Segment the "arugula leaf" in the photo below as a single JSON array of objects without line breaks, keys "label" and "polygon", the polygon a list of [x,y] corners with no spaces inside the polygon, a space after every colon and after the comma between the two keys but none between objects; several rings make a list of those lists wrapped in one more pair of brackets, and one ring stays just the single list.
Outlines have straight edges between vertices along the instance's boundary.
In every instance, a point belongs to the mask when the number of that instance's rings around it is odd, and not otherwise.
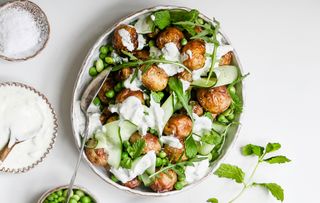
[{"label": "arugula leaf", "polygon": [[163,11],[158,11],[152,14],[155,16],[154,24],[162,30],[163,29],[169,25],[170,25],[171,21],[170,16],[170,12],[167,10],[161,10]]},{"label": "arugula leaf", "polygon": [[181,82],[178,78],[172,77],[169,80],[168,84],[170,89],[174,92],[178,99],[178,100],[182,105],[185,109],[192,120],[193,120],[192,111],[192,109],[190,105],[189,104],[189,98],[188,94],[184,94],[183,89],[182,83]]},{"label": "arugula leaf", "polygon": [[138,73],[139,69],[137,68],[136,67],[133,75],[130,81],[131,84],[135,79],[136,78],[138,77]]},{"label": "arugula leaf", "polygon": [[218,199],[214,198],[211,198],[207,200],[207,202],[212,203],[218,203],[219,202]]},{"label": "arugula leaf", "polygon": [[145,140],[141,139],[138,140],[131,145],[133,146],[129,146],[127,149],[127,151],[132,159],[134,159],[138,157],[142,154],[143,149],[145,145]]},{"label": "arugula leaf", "polygon": [[189,138],[188,136],[185,142],[186,154],[186,155],[188,158],[192,158],[196,156],[197,154],[197,146],[194,139],[193,139],[192,135],[189,135]]},{"label": "arugula leaf", "polygon": [[242,169],[237,166],[228,164],[221,164],[220,167],[213,173],[219,177],[227,178],[230,179],[234,180],[238,183],[243,183],[245,175],[245,174]]},{"label": "arugula leaf", "polygon": [[263,155],[264,151],[264,147],[256,145],[250,144],[247,145],[241,148],[242,154],[245,156],[255,155],[259,157],[261,157]]},{"label": "arugula leaf", "polygon": [[190,11],[180,10],[174,10],[170,11],[171,22],[176,23],[174,22],[185,21],[189,21],[193,22],[198,18],[199,12],[199,11],[194,9]]},{"label": "arugula leaf", "polygon": [[121,50],[122,53],[128,57],[129,57],[130,62],[131,61],[135,61],[140,60],[131,53],[124,50]]},{"label": "arugula leaf", "polygon": [[274,197],[278,200],[283,201],[284,199],[284,191],[281,186],[275,183],[254,183],[251,185],[256,186],[261,186],[269,190]]},{"label": "arugula leaf", "polygon": [[276,151],[281,148],[281,144],[277,143],[268,143],[266,147],[266,153],[268,153]]},{"label": "arugula leaf", "polygon": [[263,160],[263,161],[268,163],[271,164],[280,164],[290,162],[291,160],[284,156],[273,156],[275,157],[271,157]]},{"label": "arugula leaf", "polygon": [[235,111],[235,113],[241,113],[243,108],[243,104],[240,98],[234,90],[235,89],[235,85],[240,82],[250,74],[248,73],[242,77],[240,73],[239,75],[240,75],[235,81],[230,84],[229,84],[227,89],[230,96],[231,96],[232,102],[232,107]]},{"label": "arugula leaf", "polygon": [[206,143],[208,144],[212,144],[216,145],[220,143],[222,139],[222,138],[218,133],[213,130],[211,131],[210,132],[205,134],[201,137],[201,141]]}]

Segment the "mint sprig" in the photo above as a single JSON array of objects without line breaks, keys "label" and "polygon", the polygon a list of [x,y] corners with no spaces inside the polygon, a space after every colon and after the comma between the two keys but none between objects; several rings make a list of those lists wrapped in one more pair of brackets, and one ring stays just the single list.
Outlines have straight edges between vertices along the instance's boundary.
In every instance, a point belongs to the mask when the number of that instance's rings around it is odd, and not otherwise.
[{"label": "mint sprig", "polygon": [[[259,186],[268,190],[277,200],[282,201],[284,200],[284,191],[281,186],[275,183],[257,183],[252,181],[253,178],[257,170],[261,163],[278,164],[286,163],[292,161],[286,157],[282,155],[274,156],[267,158],[265,156],[280,149],[281,145],[278,143],[269,143],[264,147],[257,145],[249,144],[241,148],[242,155],[247,156],[255,156],[258,158],[255,167],[246,182],[245,179],[245,174],[241,168],[237,166],[228,164],[221,164],[219,168],[213,173],[219,177],[230,179],[234,180],[235,182],[243,185],[241,191],[232,199],[227,203],[232,203],[236,201],[249,187]],[[210,198],[206,202],[218,203],[218,199],[214,198]]]}]

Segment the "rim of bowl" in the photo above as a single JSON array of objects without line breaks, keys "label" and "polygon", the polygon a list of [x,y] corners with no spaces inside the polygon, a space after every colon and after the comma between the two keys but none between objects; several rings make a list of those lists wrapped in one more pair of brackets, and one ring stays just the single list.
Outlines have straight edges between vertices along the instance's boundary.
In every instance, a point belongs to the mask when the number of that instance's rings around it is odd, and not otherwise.
[{"label": "rim of bowl", "polygon": [[[21,61],[25,61],[27,60],[35,57],[42,52],[47,45],[50,37],[50,24],[48,20],[47,16],[43,10],[35,3],[28,0],[20,0],[16,1],[12,0],[13,1],[9,1],[1,5],[0,3],[0,9],[5,9],[5,7],[8,7],[15,4],[30,4],[40,12],[43,16],[44,22],[46,22],[47,26],[48,26],[48,30],[45,41],[41,48],[36,51],[32,55],[20,58],[9,57],[4,55],[0,54],[0,59],[3,59],[7,61],[14,62]],[[32,14],[33,16],[35,15],[33,14]]]},{"label": "rim of bowl", "polygon": [[[139,10],[121,18],[100,35],[89,50],[82,64],[77,76],[74,87],[73,91],[71,107],[71,117],[72,129],[76,146],[79,151],[79,143],[76,137],[78,133],[75,131],[73,123],[74,119],[73,114],[75,108],[74,103],[77,87],[79,86],[80,78],[84,72],[85,68],[89,65],[89,60],[94,54],[95,49],[97,48],[99,43],[105,40],[113,31],[117,26],[121,24],[126,20],[130,18],[134,18],[144,14],[160,10],[167,9],[169,10],[180,9],[189,11],[193,9],[187,7],[171,5],[159,5]],[[214,165],[210,167],[209,172],[205,176],[180,190],[175,190],[162,193],[142,191],[141,190],[133,189],[123,186],[113,181],[99,170],[90,162],[83,153],[83,156],[87,164],[93,172],[106,182],[111,185],[122,191],[137,195],[143,196],[156,197],[160,197],[172,195],[177,194],[190,189],[195,186],[199,184],[209,177],[212,173],[221,163],[223,161],[234,146],[239,136],[241,129],[241,125],[238,125],[234,138],[231,142],[229,146],[225,151],[224,155],[219,157]],[[238,67],[243,74],[243,68],[237,53],[234,48],[233,53]],[[206,21],[212,23],[216,22],[215,18],[210,18],[205,15],[199,11],[199,17],[203,18]],[[241,89],[242,100],[245,108],[245,86],[243,80],[241,83],[242,88]],[[225,34],[220,27],[219,31],[229,44],[232,45],[232,44],[226,34]],[[239,116],[239,121],[243,118],[244,110]]]},{"label": "rim of bowl", "polygon": [[[62,189],[66,189],[70,186],[68,185],[61,185],[63,186],[59,186],[52,189],[47,190],[39,199],[37,202],[38,203],[43,203],[44,200],[52,193]],[[98,200],[97,199],[89,190],[82,186],[76,185],[75,186],[74,184],[73,189],[79,189],[81,190],[91,197],[95,202],[96,203],[98,203]]]},{"label": "rim of bowl", "polygon": [[4,168],[0,168],[1,173],[2,172],[13,173],[15,174],[20,173],[24,173],[32,169],[44,160],[54,146],[56,138],[58,134],[58,126],[57,117],[55,112],[51,104],[47,98],[46,96],[45,96],[34,88],[28,85],[22,84],[24,83],[14,82],[3,82],[5,83],[0,83],[0,88],[7,86],[13,86],[23,88],[34,93],[38,96],[42,98],[48,106],[51,112],[52,117],[53,121],[53,132],[50,144],[45,152],[41,157],[41,158],[32,164],[28,166],[21,168],[16,169]]}]

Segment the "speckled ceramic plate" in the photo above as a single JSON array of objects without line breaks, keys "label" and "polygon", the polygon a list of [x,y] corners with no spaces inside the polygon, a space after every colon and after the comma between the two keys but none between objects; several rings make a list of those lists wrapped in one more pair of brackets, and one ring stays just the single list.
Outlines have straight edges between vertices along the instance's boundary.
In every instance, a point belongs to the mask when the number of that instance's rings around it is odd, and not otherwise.
[{"label": "speckled ceramic plate", "polygon": [[0,52],[0,58],[10,61],[22,61],[27,60],[36,56],[37,55],[45,48],[49,38],[50,34],[50,26],[46,15],[40,7],[34,3],[30,1],[25,0],[22,0],[18,1],[11,1],[6,3],[2,5],[0,5],[0,12],[5,10],[6,9],[17,8],[28,11],[33,17],[37,27],[39,28],[40,32],[39,40],[37,45],[31,51],[26,54],[23,53],[16,56],[7,56],[4,54]]},{"label": "speckled ceramic plate", "polygon": [[[85,88],[88,84],[90,82],[91,78],[88,73],[89,69],[97,58],[99,58],[99,47],[108,42],[110,42],[113,32],[116,27],[121,24],[128,24],[136,20],[143,15],[149,14],[155,11],[165,9],[176,9],[191,10],[190,8],[171,6],[159,6],[150,8],[139,11],[129,16],[122,19],[117,23],[104,32],[98,39],[92,47],[85,59],[83,63],[79,73],[75,84],[72,102],[71,114],[73,133],[77,147],[79,148],[81,140],[79,133],[80,132],[78,119],[76,111],[79,109],[79,101],[83,92]],[[234,126],[229,129],[227,137],[219,158],[214,162],[206,176],[190,185],[186,186],[181,190],[177,190],[168,192],[160,193],[156,193],[149,190],[139,188],[137,189],[131,189],[127,187],[120,185],[116,183],[110,179],[110,173],[106,172],[105,169],[97,167],[90,163],[88,159],[84,155],[85,160],[93,171],[105,181],[115,187],[128,192],[145,196],[165,196],[174,194],[182,192],[190,188],[204,180],[207,177],[215,170],[226,154],[231,148],[239,134],[239,126]],[[237,53],[233,51],[234,55],[233,64],[239,67],[241,72],[243,72]],[[243,86],[240,82],[237,87],[238,93],[243,101]],[[208,22],[213,23],[213,20],[207,17],[200,13],[201,18]],[[220,32],[224,38],[224,39],[227,44],[231,44],[227,37],[220,29]],[[240,120],[240,116],[235,119],[238,121]]]},{"label": "speckled ceramic plate", "polygon": [[[57,122],[57,118],[52,106],[46,97],[35,89],[34,88],[27,85],[15,82],[7,82],[5,83],[0,83],[0,88],[17,87],[22,89],[25,91],[29,91],[37,97],[40,97],[46,107],[46,111],[49,115],[50,119],[50,126],[53,126],[49,130],[46,136],[49,136],[49,140],[45,145],[46,150],[38,156],[37,155],[37,160],[30,164],[19,167],[7,167],[5,163],[7,159],[9,159],[10,155],[10,153],[14,151],[16,147],[20,147],[18,146],[24,144],[24,142],[17,144],[12,150],[9,154],[7,158],[6,160],[4,160],[3,164],[0,164],[0,171],[4,172],[13,173],[21,173],[26,172],[33,168],[37,165],[42,162],[49,153],[52,148],[53,148],[57,134],[57,129],[58,127]],[[19,162],[18,158],[16,161]],[[32,139],[29,141],[33,141]],[[24,152],[27,153],[29,152]]]}]

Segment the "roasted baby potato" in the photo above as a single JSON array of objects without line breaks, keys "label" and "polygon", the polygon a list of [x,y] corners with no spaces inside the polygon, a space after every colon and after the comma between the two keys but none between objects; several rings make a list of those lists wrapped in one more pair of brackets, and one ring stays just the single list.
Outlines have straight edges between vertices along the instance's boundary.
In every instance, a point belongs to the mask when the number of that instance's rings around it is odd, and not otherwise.
[{"label": "roasted baby potato", "polygon": [[[147,69],[142,75],[142,79],[141,79],[144,86],[148,89],[154,91],[161,91],[165,89],[167,85],[169,77],[168,76],[165,71],[157,66],[157,65],[154,64],[147,68]],[[145,66],[142,66],[141,69],[144,70]]]},{"label": "roasted baby potato", "polygon": [[140,90],[136,91],[133,91],[129,89],[124,89],[122,90],[117,94],[116,99],[116,103],[121,103],[126,99],[131,96],[135,96],[136,97],[143,103],[144,103],[144,99],[143,92],[139,91]]},{"label": "roasted baby potato", "polygon": [[170,169],[170,170],[161,173],[156,177],[154,181],[150,186],[151,189],[156,192],[165,192],[173,190],[174,185],[177,181],[177,175],[174,171]]},{"label": "roasted baby potato", "polygon": [[177,115],[173,115],[169,120],[165,126],[163,132],[164,134],[169,135],[173,135],[179,138],[184,138],[188,136],[191,133],[192,129],[192,122],[189,116],[183,114],[179,114]]},{"label": "roasted baby potato", "polygon": [[184,34],[178,28],[174,27],[169,27],[164,30],[165,31],[160,32],[157,38],[156,43],[158,48],[162,49],[165,45],[166,44],[172,42],[176,45],[179,50],[181,49],[181,45],[180,41],[184,38]]},{"label": "roasted baby potato", "polygon": [[206,58],[205,57],[206,50],[205,47],[205,43],[201,40],[191,40],[193,41],[189,41],[182,49],[182,53],[185,59],[184,58],[183,64],[191,70],[194,70],[202,68],[204,66]]},{"label": "roasted baby potato", "polygon": [[133,26],[122,24],[115,29],[112,40],[113,47],[117,50],[118,53],[121,53],[121,51],[126,51],[131,52],[137,49],[138,45],[138,35],[135,28]]},{"label": "roasted baby potato", "polygon": [[144,136],[141,136],[138,132],[134,132],[136,133],[132,134],[129,141],[132,143],[133,143],[140,139],[144,139],[145,143],[144,149],[143,150],[143,154],[145,154],[150,151],[156,151],[154,152],[159,153],[161,149],[161,146],[157,136],[154,135],[150,133],[148,133]]}]

